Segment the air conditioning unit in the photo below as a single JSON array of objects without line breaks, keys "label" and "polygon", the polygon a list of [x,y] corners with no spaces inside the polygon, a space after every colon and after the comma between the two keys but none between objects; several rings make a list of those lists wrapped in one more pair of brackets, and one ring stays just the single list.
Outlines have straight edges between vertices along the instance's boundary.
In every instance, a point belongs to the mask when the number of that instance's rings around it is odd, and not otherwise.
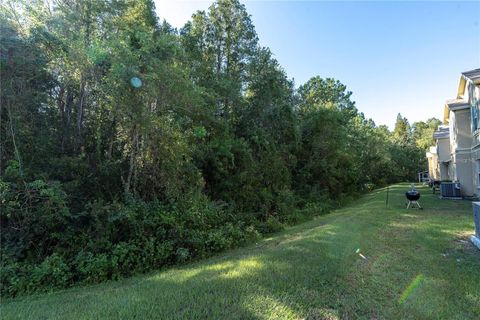
[{"label": "air conditioning unit", "polygon": [[460,183],[450,182],[442,182],[440,186],[440,189],[441,197],[446,198],[461,198],[460,185]]}]

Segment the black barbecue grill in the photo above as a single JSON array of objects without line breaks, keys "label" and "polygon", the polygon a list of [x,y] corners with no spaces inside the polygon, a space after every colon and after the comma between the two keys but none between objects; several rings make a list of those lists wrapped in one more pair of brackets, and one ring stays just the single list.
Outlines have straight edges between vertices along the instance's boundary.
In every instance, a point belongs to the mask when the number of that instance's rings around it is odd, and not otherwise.
[{"label": "black barbecue grill", "polygon": [[411,208],[415,208],[422,209],[422,208],[418,202],[418,201],[420,197],[420,193],[416,190],[414,186],[412,184],[412,188],[411,190],[406,192],[405,194],[408,201],[407,205],[407,209]]}]

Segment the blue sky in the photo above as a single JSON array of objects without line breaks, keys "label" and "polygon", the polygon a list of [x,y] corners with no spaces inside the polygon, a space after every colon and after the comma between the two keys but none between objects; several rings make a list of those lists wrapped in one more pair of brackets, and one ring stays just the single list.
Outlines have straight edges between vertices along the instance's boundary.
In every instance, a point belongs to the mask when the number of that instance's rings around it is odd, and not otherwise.
[{"label": "blue sky", "polygon": [[[242,1],[251,16],[262,45],[270,48],[290,78],[294,78],[297,87],[313,76],[332,77],[342,81],[352,93],[358,109],[378,124],[386,124],[392,129],[398,112],[413,122],[433,117],[442,118],[445,100],[455,98],[460,73],[480,67],[480,1],[460,2],[406,1],[402,2],[382,1],[363,2],[329,1]],[[206,10],[212,1],[190,1],[156,0],[157,15],[164,19],[179,29],[196,10]]]}]

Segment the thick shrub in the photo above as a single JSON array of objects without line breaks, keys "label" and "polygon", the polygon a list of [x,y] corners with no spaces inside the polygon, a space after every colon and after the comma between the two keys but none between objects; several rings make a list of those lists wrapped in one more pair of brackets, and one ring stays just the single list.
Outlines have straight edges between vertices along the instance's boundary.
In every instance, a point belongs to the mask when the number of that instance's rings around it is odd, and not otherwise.
[{"label": "thick shrub", "polygon": [[[239,213],[234,211],[235,206],[219,201],[213,202],[201,195],[186,201],[174,204],[167,204],[156,201],[148,202],[131,199],[124,202],[107,202],[100,200],[87,204],[81,212],[71,214],[68,209],[65,194],[60,183],[37,180],[23,185],[15,182],[0,181],[0,190],[2,197],[2,272],[0,277],[2,295],[14,296],[20,294],[66,287],[76,282],[85,283],[94,283],[110,279],[116,279],[176,263],[182,263],[201,258],[259,239],[261,233],[269,233],[282,230],[285,224],[296,220],[294,216],[300,211],[295,209],[297,198],[287,190],[271,193],[265,189],[265,194],[259,196],[268,200],[267,206],[260,213]],[[34,243],[42,250],[33,250]],[[320,209],[316,207],[304,211]]]},{"label": "thick shrub", "polygon": [[190,257],[191,256],[189,250],[186,248],[180,247],[175,251],[176,257],[178,262],[183,262],[187,261]]},{"label": "thick shrub", "polygon": [[62,257],[55,253],[48,257],[40,264],[31,271],[30,277],[31,281],[30,282],[29,291],[33,291],[37,288],[62,288],[67,286],[71,282],[72,276],[71,271],[69,267],[65,262]]},{"label": "thick shrub", "polygon": [[233,240],[226,232],[222,229],[214,230],[209,233],[206,242],[206,246],[208,251],[213,252],[219,252],[229,248],[232,246]]},{"label": "thick shrub", "polygon": [[147,238],[141,246],[142,248],[141,257],[140,255],[141,262],[139,270],[144,271],[150,270],[156,268],[166,265],[170,260],[173,254],[173,241],[160,241],[154,238]]},{"label": "thick shrub", "polygon": [[66,235],[71,226],[69,222],[70,214],[66,202],[66,194],[62,191],[59,183],[48,183],[42,180],[36,180],[30,183],[12,182],[1,181],[2,195],[2,201],[0,210],[2,250],[8,255],[20,260],[24,260],[34,263],[38,262],[55,252],[56,248],[68,246]]},{"label": "thick shrub", "polygon": [[133,243],[129,242],[121,242],[113,247],[111,255],[112,273],[112,278],[117,279],[126,276],[128,276],[139,270],[140,264],[140,259],[142,249]]},{"label": "thick shrub", "polygon": [[76,275],[80,281],[88,283],[93,283],[102,281],[107,280],[109,275],[110,269],[110,265],[109,260],[106,254],[94,254],[90,252],[85,252],[81,251],[77,256],[74,262],[76,273]]},{"label": "thick shrub", "polygon": [[281,231],[283,230],[285,226],[275,217],[268,217],[266,221],[262,222],[259,222],[257,227],[260,232],[264,234],[267,234]]},{"label": "thick shrub", "polygon": [[25,269],[28,269],[27,265],[21,263],[10,259],[2,255],[0,278],[0,292],[2,296],[14,296],[20,293],[27,292],[28,284],[29,279],[28,274]]}]

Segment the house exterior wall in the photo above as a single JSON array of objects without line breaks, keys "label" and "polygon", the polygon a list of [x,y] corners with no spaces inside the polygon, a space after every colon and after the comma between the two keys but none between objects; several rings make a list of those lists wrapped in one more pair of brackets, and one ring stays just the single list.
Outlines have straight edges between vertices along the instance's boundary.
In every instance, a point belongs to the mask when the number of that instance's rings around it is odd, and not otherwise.
[{"label": "house exterior wall", "polygon": [[471,151],[465,152],[456,152],[456,166],[455,173],[456,175],[455,180],[459,181],[461,186],[461,192],[463,196],[471,197],[475,196],[475,192],[473,182],[472,174],[472,170]]},{"label": "house exterior wall", "polygon": [[471,143],[471,166],[472,171],[471,178],[473,187],[473,191],[475,196],[480,197],[480,86],[476,85],[470,81],[466,81],[466,92],[468,92],[468,102],[470,106],[471,120],[471,130],[472,134]]},{"label": "house exterior wall", "polygon": [[440,138],[442,139],[437,139],[437,148],[438,160],[439,162],[443,162],[450,161],[451,157],[450,142],[449,138]]},{"label": "house exterior wall", "polygon": [[450,139],[448,138],[438,138],[437,141],[438,164],[439,176],[440,180],[451,180],[451,176],[449,171],[450,167],[451,160]]},{"label": "house exterior wall", "polygon": [[452,157],[452,161],[448,169],[450,180],[454,181],[458,181],[458,178],[456,172],[457,172],[456,169],[456,157],[454,154]]},{"label": "house exterior wall", "polygon": [[450,111],[450,127],[451,137],[450,142],[452,165],[450,169],[450,176],[452,180],[460,182],[462,196],[472,197],[476,195],[476,188],[474,188],[474,184],[472,172],[472,152],[471,147],[472,143],[471,122],[471,115],[470,108],[462,109],[463,110]]},{"label": "house exterior wall", "polygon": [[472,159],[471,157],[472,163],[472,180],[473,184],[474,192],[476,196],[480,196],[480,146],[476,146],[478,147],[473,148],[472,153]]},{"label": "house exterior wall", "polygon": [[434,180],[438,180],[440,179],[440,175],[438,161],[437,148],[436,146],[430,148],[429,152],[425,153],[428,161],[428,170],[430,179]]},{"label": "house exterior wall", "polygon": [[450,163],[448,162],[444,163],[439,163],[439,172],[440,180],[443,181],[447,180],[451,180],[450,169]]},{"label": "house exterior wall", "polygon": [[[472,140],[472,146],[471,144],[472,149],[480,145],[480,86],[476,85],[471,82],[468,82],[468,88],[469,93],[468,102],[470,106],[472,118],[472,122],[471,126],[473,139]],[[475,122],[475,113],[476,115],[476,125]]]},{"label": "house exterior wall", "polygon": [[453,133],[456,132],[456,123],[455,114],[454,112],[450,110],[449,113],[448,120],[449,118],[449,129],[450,135],[449,139],[450,143],[450,148],[453,158],[454,150],[456,150],[457,146],[456,135]]},{"label": "house exterior wall", "polygon": [[450,111],[450,121],[451,143],[450,147],[453,152],[460,149],[471,149],[472,142],[471,123],[471,117],[469,109],[461,109],[463,110]]},{"label": "house exterior wall", "polygon": [[461,188],[461,192],[463,196],[473,196],[475,195],[472,177],[472,164],[471,145],[472,141],[471,126],[471,120],[470,109],[465,109],[450,111],[450,150],[451,164],[448,169],[450,180],[460,182]]}]

